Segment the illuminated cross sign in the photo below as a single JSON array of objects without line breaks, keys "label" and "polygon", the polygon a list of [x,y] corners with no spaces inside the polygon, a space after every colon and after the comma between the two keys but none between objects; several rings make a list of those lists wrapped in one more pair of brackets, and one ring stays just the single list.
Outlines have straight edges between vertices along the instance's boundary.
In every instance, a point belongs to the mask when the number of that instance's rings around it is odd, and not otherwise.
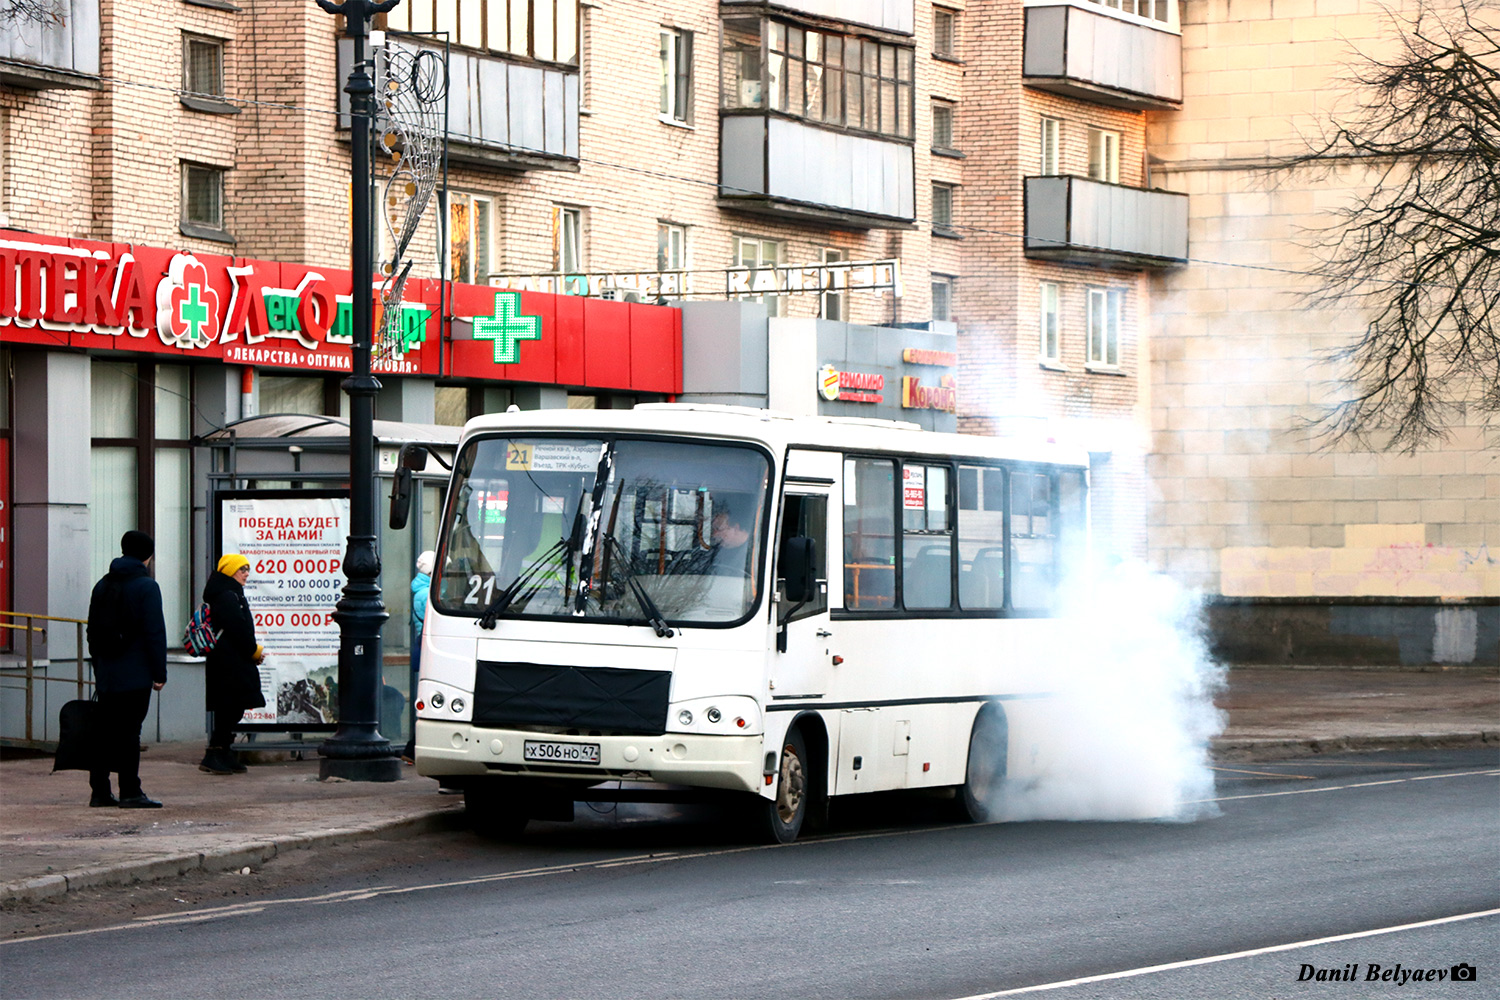
[{"label": "illuminated cross sign", "polygon": [[495,311],[492,317],[473,317],[473,338],[494,341],[494,360],[496,364],[513,364],[519,362],[519,341],[540,339],[542,331],[541,317],[535,316],[520,315],[520,292],[503,291],[495,293]]}]

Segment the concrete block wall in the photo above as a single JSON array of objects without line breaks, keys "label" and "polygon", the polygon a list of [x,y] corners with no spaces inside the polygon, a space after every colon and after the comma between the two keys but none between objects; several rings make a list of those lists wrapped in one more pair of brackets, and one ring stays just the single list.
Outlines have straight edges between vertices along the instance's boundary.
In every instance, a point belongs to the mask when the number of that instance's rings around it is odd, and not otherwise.
[{"label": "concrete block wall", "polygon": [[1315,286],[1305,273],[1313,261],[1304,234],[1329,223],[1330,212],[1370,186],[1373,175],[1354,165],[1323,172],[1267,170],[1270,159],[1305,149],[1298,140],[1349,97],[1341,69],[1363,52],[1383,52],[1392,35],[1382,4],[1371,0],[1278,0],[1274,7],[1219,0],[1187,0],[1182,9],[1185,101],[1181,112],[1151,112],[1148,138],[1154,179],[1189,194],[1191,266],[1156,279],[1151,308],[1152,507],[1149,548],[1153,562],[1211,594],[1268,599],[1364,597],[1495,598],[1500,557],[1500,432],[1472,418],[1454,425],[1448,438],[1410,455],[1366,451],[1348,443],[1326,448],[1306,432],[1306,425],[1338,391],[1339,370],[1321,361],[1322,353],[1357,339],[1363,322],[1354,310],[1309,309],[1300,297]]}]

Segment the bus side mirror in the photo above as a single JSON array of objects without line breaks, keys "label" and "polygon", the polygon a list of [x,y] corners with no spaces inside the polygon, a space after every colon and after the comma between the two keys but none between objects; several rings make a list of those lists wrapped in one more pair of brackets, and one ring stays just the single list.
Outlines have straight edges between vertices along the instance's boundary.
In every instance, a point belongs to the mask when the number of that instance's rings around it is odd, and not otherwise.
[{"label": "bus side mirror", "polygon": [[797,536],[784,540],[781,571],[783,576],[785,599],[795,604],[802,604],[813,599],[817,593],[817,556],[815,539],[803,536]]},{"label": "bus side mirror", "polygon": [[406,527],[411,505],[412,477],[411,470],[399,466],[393,479],[390,497],[390,512],[389,527],[394,530],[400,530]]},{"label": "bus side mirror", "polygon": [[390,498],[390,527],[394,530],[400,530],[406,527],[409,516],[411,500],[413,472],[425,470],[428,458],[428,451],[425,446],[413,444],[404,444],[400,450]]}]

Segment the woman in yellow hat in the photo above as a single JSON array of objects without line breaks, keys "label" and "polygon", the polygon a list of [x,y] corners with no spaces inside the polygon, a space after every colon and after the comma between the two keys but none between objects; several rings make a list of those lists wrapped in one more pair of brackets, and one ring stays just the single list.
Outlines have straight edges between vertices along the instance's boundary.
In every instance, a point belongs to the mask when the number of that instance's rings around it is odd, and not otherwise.
[{"label": "woman in yellow hat", "polygon": [[213,720],[208,746],[199,770],[215,774],[243,773],[246,769],[231,752],[232,730],[247,709],[265,706],[258,666],[265,654],[255,635],[254,620],[244,595],[244,585],[250,574],[249,560],[239,553],[223,555],[205,587],[202,600],[210,606],[211,627],[218,634],[214,646],[208,653],[205,670],[206,706]]}]

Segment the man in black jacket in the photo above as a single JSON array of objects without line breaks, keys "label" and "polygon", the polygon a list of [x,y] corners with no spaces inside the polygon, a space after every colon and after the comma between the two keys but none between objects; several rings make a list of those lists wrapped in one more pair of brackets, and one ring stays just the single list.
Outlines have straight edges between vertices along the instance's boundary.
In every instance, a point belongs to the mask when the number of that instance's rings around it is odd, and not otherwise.
[{"label": "man in black jacket", "polygon": [[[154,554],[154,540],[146,533],[131,529],[121,538],[121,556],[112,561],[109,572],[93,588],[88,616],[87,641],[94,666],[95,686],[104,727],[100,740],[101,755],[97,768],[90,771],[91,807],[158,808],[163,804],[144,795],[139,775],[141,727],[149,708],[151,692],[162,689],[166,681],[166,634],[161,593],[148,568]],[[111,793],[111,771],[119,774],[119,800]]]}]

